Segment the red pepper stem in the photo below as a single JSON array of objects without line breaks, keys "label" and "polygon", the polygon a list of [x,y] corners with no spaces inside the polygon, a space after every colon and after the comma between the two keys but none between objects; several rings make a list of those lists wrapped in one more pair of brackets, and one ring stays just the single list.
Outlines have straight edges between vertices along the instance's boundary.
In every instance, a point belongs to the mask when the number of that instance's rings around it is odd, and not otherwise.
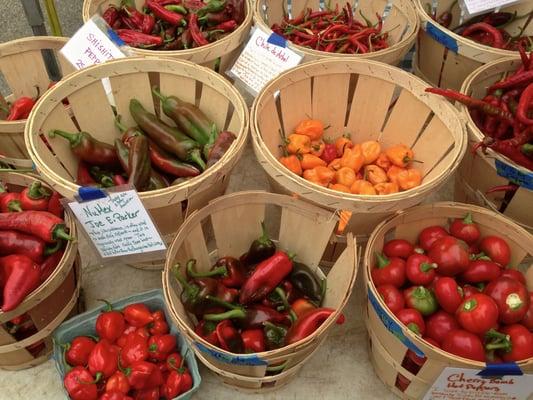
[{"label": "red pepper stem", "polygon": [[108,301],[104,299],[97,299],[97,301],[104,302],[106,305],[106,309],[105,307],[104,312],[108,312],[114,310],[112,304]]},{"label": "red pepper stem", "polygon": [[72,133],[60,130],[51,130],[48,134],[49,137],[53,138],[57,135],[62,137],[66,139],[70,142],[71,146],[74,147],[78,145],[81,141],[82,137],[81,133]]},{"label": "red pepper stem", "polygon": [[246,315],[245,311],[241,309],[235,309],[223,313],[215,314],[205,314],[203,317],[204,320],[211,321],[223,321],[229,319],[243,319],[247,316]]},{"label": "red pepper stem", "polygon": [[211,302],[222,306],[227,308],[231,310],[242,310],[243,308],[237,305],[222,300],[215,296],[207,295],[205,298]]}]

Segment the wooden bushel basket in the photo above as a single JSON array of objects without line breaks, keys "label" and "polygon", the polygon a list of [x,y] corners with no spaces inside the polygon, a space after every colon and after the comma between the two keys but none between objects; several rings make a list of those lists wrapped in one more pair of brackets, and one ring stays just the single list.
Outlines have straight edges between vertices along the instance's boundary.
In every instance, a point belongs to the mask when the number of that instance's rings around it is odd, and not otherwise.
[{"label": "wooden bushel basket", "polygon": [[[65,197],[70,198],[77,194],[79,187],[75,182],[78,160],[72,153],[68,142],[59,138],[47,138],[50,149],[39,135],[46,135],[50,129],[62,129],[68,131],[87,131],[99,140],[112,144],[120,134],[114,123],[115,115],[100,80],[109,77],[117,112],[128,127],[136,125],[129,112],[129,100],[136,97],[150,112],[156,112],[164,121],[170,121],[160,109],[160,102],[152,97],[151,87],[158,84],[163,93],[175,94],[185,101],[197,104],[219,129],[232,131],[238,137],[221,159],[199,176],[181,184],[138,194],[165,240],[170,241],[181,224],[187,212],[201,207],[210,200],[224,193],[229,181],[229,175],[242,154],[248,133],[248,112],[242,96],[228,81],[213,71],[186,61],[140,57],[117,60],[84,69],[73,74],[45,94],[30,116],[25,133],[30,154],[37,168],[48,183]],[[162,268],[162,262],[135,264],[142,268]],[[68,113],[61,101],[67,97],[71,108]]]},{"label": "wooden bushel basket", "polygon": [[[444,27],[433,20],[427,12],[425,3],[432,3],[425,0],[415,0],[414,2],[420,19],[420,29],[417,41],[416,53],[413,64],[415,74],[419,76],[434,86],[450,89],[459,90],[467,76],[475,70],[485,64],[501,58],[516,55],[517,52],[499,49],[483,45],[459,35]],[[526,15],[533,10],[532,2],[524,1],[512,6],[503,8],[499,11],[516,12],[520,16]],[[511,35],[517,35],[528,17],[513,22],[505,28]],[[448,10],[454,0],[438,0],[436,16],[439,16],[443,11]],[[459,6],[455,5],[452,11],[453,16],[452,29],[458,25],[460,14]],[[533,34],[533,24],[530,24],[523,34],[527,36]]]},{"label": "wooden bushel basket", "polygon": [[[259,391],[284,384],[293,373],[323,341],[344,307],[353,289],[357,272],[356,242],[350,233],[347,237],[348,247],[338,258],[327,276],[327,289],[323,305],[337,310],[318,330],[302,341],[276,350],[253,354],[233,354],[210,344],[194,332],[194,317],[187,313],[180,299],[181,288],[173,275],[173,266],[178,262],[184,265],[189,258],[196,258],[198,271],[207,271],[217,258],[225,256],[239,256],[247,250],[253,240],[260,236],[260,222],[265,221],[270,236],[280,248],[297,254],[297,260],[313,268],[319,275],[323,275],[318,265],[338,219],[335,214],[288,196],[252,191],[228,195],[215,200],[205,207],[189,216],[182,226],[169,250],[163,276],[164,293],[173,319],[179,326],[201,361],[223,378],[225,382],[235,387]],[[284,365],[283,372],[277,375],[268,376],[267,368]],[[228,374],[217,373],[218,369]]]},{"label": "wooden bushel basket", "polygon": [[[354,213],[346,230],[358,234],[368,235],[378,223],[393,212],[420,203],[429,193],[433,192],[453,174],[465,152],[467,141],[465,129],[455,108],[445,100],[425,93],[426,83],[401,69],[373,61],[329,59],[312,62],[288,71],[269,83],[255,100],[251,114],[254,151],[260,163],[274,183],[273,190],[292,194],[330,210],[344,210]],[[423,173],[422,185],[411,190],[389,195],[365,196],[338,192],[310,182],[286,169],[278,160],[281,155],[282,138],[280,132],[288,136],[300,121],[308,118],[320,119],[329,127],[326,136],[332,139],[348,132],[355,143],[367,140],[377,140],[385,147],[401,143],[413,148],[416,158],[424,163],[416,165]]]},{"label": "wooden bushel basket", "polygon": [[[45,63],[43,50],[47,50],[46,54],[54,60],[63,76],[75,70],[70,63],[58,52],[67,42],[69,38],[53,37],[29,37],[0,44],[0,72],[6,80],[10,93],[4,100],[12,102],[18,98],[24,96],[35,98],[38,93],[42,95],[48,88],[51,81]],[[0,120],[0,162],[9,165],[14,168],[31,168],[32,164],[27,151],[24,140],[24,131],[27,120],[8,121]]]},{"label": "wooden bushel basket", "polygon": [[[248,38],[253,21],[252,0],[246,0],[246,16],[243,22],[236,30],[226,37],[208,45],[196,48],[171,51],[142,49],[130,47],[128,48],[135,56],[145,56],[162,57],[189,61],[212,69],[216,69],[222,73],[231,67],[242,50],[242,46]],[[102,15],[106,8],[110,5],[120,6],[121,0],[84,0],[83,7],[83,21],[87,22],[93,15],[97,14]],[[144,7],[146,0],[134,0],[137,9],[140,10]]]},{"label": "wooden bushel basket", "polygon": [[[383,32],[389,32],[389,48],[382,50],[365,54],[345,54],[329,53],[315,50],[296,45],[288,41],[288,47],[304,55],[303,63],[320,59],[336,57],[346,59],[366,59],[378,61],[397,66],[404,58],[414,44],[419,27],[419,21],[412,0],[396,0],[390,4],[385,0],[362,0],[348,2],[354,6],[354,17],[358,20],[362,20],[359,13],[360,11],[373,22],[377,22],[376,14],[385,17],[383,28]],[[341,8],[347,4],[346,0],[335,0],[328,2],[317,0],[255,0],[254,21],[261,29],[271,33],[270,27],[275,23],[280,23],[284,15],[288,14],[287,2],[291,4],[291,14],[293,18],[299,15],[303,9],[310,8],[316,10],[323,9],[325,3],[334,9],[337,5]]]},{"label": "wooden bushel basket", "polygon": [[[444,368],[448,367],[484,369],[486,364],[459,357],[441,350],[427,343],[403,325],[388,309],[370,278],[370,272],[375,263],[375,252],[381,252],[384,242],[396,238],[404,239],[414,242],[423,228],[433,225],[447,225],[450,219],[464,217],[469,211],[480,228],[482,236],[493,234],[503,237],[509,244],[512,254],[510,267],[526,270],[526,277],[529,290],[533,289],[533,268],[529,267],[533,251],[533,237],[525,230],[499,214],[483,208],[459,203],[443,203],[419,206],[403,211],[381,223],[372,234],[364,255],[364,278],[368,296],[366,325],[369,333],[371,358],[376,372],[382,381],[401,397],[408,399],[422,399]],[[401,366],[408,348],[397,336],[410,342],[425,354],[427,358],[416,376]],[[403,393],[395,385],[399,373],[411,382]],[[517,363],[524,373],[531,373],[533,369],[533,358]],[[387,325],[397,324],[400,332],[392,333],[382,320],[387,320]]]},{"label": "wooden bushel basket", "polygon": [[[81,263],[77,255],[77,242],[68,242],[62,260],[48,279],[26,297],[22,303],[15,309],[6,313],[0,310],[0,369],[15,370],[33,367],[46,361],[53,349],[51,334],[68,316],[77,304],[81,283]],[[20,341],[10,334],[6,328],[5,323],[26,312],[37,329],[36,333]],[[12,172],[6,173],[0,172],[0,181],[6,184],[8,189],[21,190],[39,178],[28,175]],[[74,221],[70,214],[65,212],[65,222],[71,233],[76,238],[76,230]],[[44,349],[34,356],[26,349],[38,344],[44,341]]]},{"label": "wooden bushel basket", "polygon": [[[533,214],[529,208],[533,202],[533,191],[521,186],[511,197],[502,192],[486,194],[487,189],[500,185],[506,185],[511,182],[498,174],[497,163],[502,163],[524,175],[533,176],[533,172],[515,163],[506,157],[488,148],[486,155],[480,149],[474,154],[468,150],[458,170],[458,176],[456,182],[456,189],[455,200],[472,203],[487,207],[495,211],[503,211],[503,214],[529,231],[533,233]],[[511,73],[522,65],[520,58],[514,57],[495,61],[481,67],[472,73],[464,82],[461,91],[476,98],[484,98],[487,87],[502,79],[503,75]],[[464,118],[467,122],[467,127],[469,139],[469,147],[473,146],[483,140],[484,135],[477,127],[471,117],[467,107],[460,104],[458,106]]]}]

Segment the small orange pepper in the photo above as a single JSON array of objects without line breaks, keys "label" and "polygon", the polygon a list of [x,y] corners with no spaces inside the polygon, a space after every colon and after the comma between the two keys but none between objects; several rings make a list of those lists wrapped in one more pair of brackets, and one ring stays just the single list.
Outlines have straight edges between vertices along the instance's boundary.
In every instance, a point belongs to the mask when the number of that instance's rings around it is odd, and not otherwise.
[{"label": "small orange pepper", "polygon": [[295,131],[296,134],[303,135],[307,136],[313,141],[320,139],[324,133],[324,126],[322,122],[318,120],[309,119],[300,122],[296,128]]},{"label": "small orange pepper", "polygon": [[341,158],[341,167],[348,167],[354,170],[354,172],[358,172],[362,168],[364,161],[364,157],[361,150],[361,146],[357,145],[352,148],[346,148],[342,157]]},{"label": "small orange pepper", "polygon": [[303,154],[301,157],[301,166],[303,170],[311,169],[317,166],[325,166],[327,165],[325,161],[318,157],[314,155],[310,154]]},{"label": "small orange pepper", "polygon": [[338,183],[334,184],[330,184],[329,187],[330,189],[351,194],[352,193],[349,187],[346,186]]},{"label": "small orange pepper", "polygon": [[385,152],[387,156],[393,165],[400,167],[407,167],[411,161],[413,161],[414,157],[414,153],[410,148],[403,144],[398,144],[400,145],[393,146],[387,149]]},{"label": "small orange pepper", "polygon": [[312,154],[318,157],[321,157],[324,151],[325,147],[325,142],[322,140],[311,141],[311,154]]},{"label": "small orange pepper", "polygon": [[399,192],[399,185],[394,182],[386,182],[384,183],[380,183],[376,185],[374,185],[374,188],[379,195],[386,195],[395,193]]},{"label": "small orange pepper", "polygon": [[391,182],[397,183],[398,185],[398,175],[403,171],[405,171],[405,168],[398,167],[394,165],[393,165],[388,169],[387,174],[387,176]]},{"label": "small orange pepper", "polygon": [[336,158],[328,164],[328,168],[332,169],[332,170],[336,171],[342,168],[341,162],[341,158]]},{"label": "small orange pepper", "polygon": [[288,135],[286,147],[287,151],[291,154],[306,154],[311,152],[311,141],[308,136],[295,134]]},{"label": "small orange pepper", "polygon": [[343,155],[346,148],[352,148],[354,145],[349,135],[343,135],[335,140],[335,146],[337,150],[337,154],[340,158]]},{"label": "small orange pepper", "polygon": [[408,190],[416,187],[421,185],[422,179],[422,174],[420,170],[414,168],[410,168],[400,172],[397,177],[399,187],[403,190]]},{"label": "small orange pepper", "polygon": [[283,165],[292,172],[300,176],[302,175],[302,168],[301,163],[297,156],[295,155],[288,155],[279,158],[280,163]]},{"label": "small orange pepper", "polygon": [[311,310],[316,309],[316,306],[306,299],[302,298],[300,298],[296,300],[291,304],[292,311],[293,310],[298,318],[305,314],[306,313]]},{"label": "small orange pepper", "polygon": [[390,168],[392,164],[386,154],[382,152],[379,155],[375,162],[375,164],[386,171]]},{"label": "small orange pepper", "polygon": [[368,195],[375,195],[376,193],[374,187],[371,183],[367,181],[362,179],[359,179],[354,182],[350,188],[350,190],[353,194]]},{"label": "small orange pepper", "polygon": [[386,172],[381,168],[376,165],[366,165],[364,169],[366,178],[369,181],[374,185],[381,183],[387,182],[388,180]]},{"label": "small orange pepper", "polygon": [[334,178],[335,172],[327,167],[323,166],[318,166],[314,168],[303,171],[303,177],[307,180],[316,184],[326,187]]},{"label": "small orange pepper", "polygon": [[336,183],[343,185],[349,188],[355,182],[356,178],[356,174],[353,169],[352,169],[348,167],[343,167],[336,171],[335,176]]},{"label": "small orange pepper", "polygon": [[380,154],[381,150],[381,145],[376,141],[366,141],[362,143],[361,144],[362,152],[365,159],[364,164],[367,165],[375,162],[378,158]]}]

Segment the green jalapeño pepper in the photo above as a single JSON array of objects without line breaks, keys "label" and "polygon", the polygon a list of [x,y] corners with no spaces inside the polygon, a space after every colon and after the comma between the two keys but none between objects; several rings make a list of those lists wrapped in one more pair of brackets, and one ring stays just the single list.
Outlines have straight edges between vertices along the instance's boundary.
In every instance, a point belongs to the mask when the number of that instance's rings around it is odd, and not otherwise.
[{"label": "green jalape\u00f1o pepper", "polygon": [[404,291],[404,295],[406,304],[406,308],[413,308],[420,312],[424,316],[428,316],[436,312],[438,308],[438,304],[435,295],[431,290],[426,288],[423,286],[414,286]]}]

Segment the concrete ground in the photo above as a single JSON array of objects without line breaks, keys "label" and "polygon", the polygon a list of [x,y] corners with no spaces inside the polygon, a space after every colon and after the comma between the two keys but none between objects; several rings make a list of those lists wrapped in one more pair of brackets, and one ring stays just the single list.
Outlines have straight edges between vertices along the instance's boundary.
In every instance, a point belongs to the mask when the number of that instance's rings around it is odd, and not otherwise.
[{"label": "concrete ground", "polygon": [[[391,399],[395,398],[375,375],[369,360],[367,345],[367,337],[361,313],[361,301],[363,290],[360,280],[345,312],[347,323],[342,326],[335,326],[329,338],[307,363],[293,382],[277,391],[259,395],[243,394],[225,386],[202,365],[201,372],[203,381],[200,390],[194,398],[199,399],[235,400],[246,399],[324,399]],[[115,299],[161,286],[161,273],[156,271],[143,271],[122,265],[94,265],[89,261],[93,259],[87,245],[82,242],[81,247],[83,262],[83,287],[88,308],[96,307],[98,298]],[[61,382],[51,360],[42,365],[20,372],[0,372],[0,400],[55,400],[64,398]],[[252,189],[268,189],[266,176],[256,161],[249,145],[246,153],[235,169],[229,191]],[[0,23],[3,28],[0,32],[0,42],[27,36],[32,34],[25,20],[23,10],[19,2],[14,0],[0,0]],[[61,19],[64,35],[72,35],[81,24],[82,0],[56,0],[57,8]],[[451,200],[450,184],[449,185],[431,199]]]}]

